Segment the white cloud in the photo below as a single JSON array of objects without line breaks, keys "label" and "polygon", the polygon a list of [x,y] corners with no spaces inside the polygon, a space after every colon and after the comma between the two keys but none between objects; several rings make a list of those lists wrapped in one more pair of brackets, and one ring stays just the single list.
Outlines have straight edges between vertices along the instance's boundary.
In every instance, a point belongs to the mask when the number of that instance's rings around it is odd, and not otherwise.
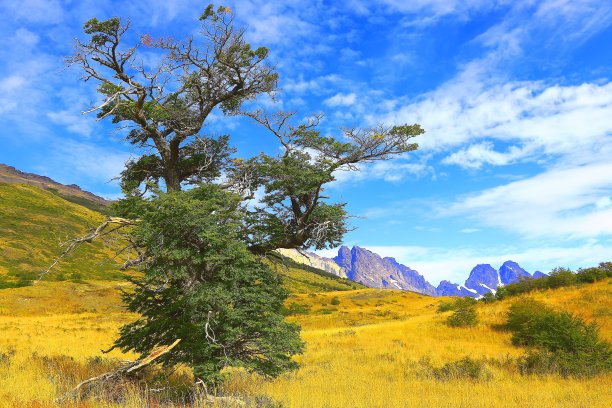
[{"label": "white cloud", "polygon": [[337,179],[329,186],[333,188],[338,188],[347,183],[357,183],[363,181],[382,180],[388,182],[399,182],[409,177],[421,177],[430,174],[435,174],[432,167],[420,162],[406,162],[402,159],[392,161],[379,161],[374,163],[358,165],[358,171],[340,170],[335,171],[333,175]]},{"label": "white cloud", "polygon": [[91,117],[87,117],[81,114],[77,114],[74,108],[55,112],[46,113],[52,122],[65,126],[69,131],[88,137],[92,134],[92,123],[93,121]]},{"label": "white cloud", "polygon": [[49,154],[48,160],[45,164],[45,173],[63,183],[76,183],[84,187],[91,184],[107,183],[120,174],[130,156],[127,152],[117,149],[98,146],[67,140],[57,140]]},{"label": "white cloud", "polygon": [[[428,131],[425,135],[418,138],[422,150],[447,151],[467,143],[473,143],[472,147],[465,148],[447,160],[453,164],[463,158],[468,160],[468,166],[478,167],[483,163],[504,164],[539,151],[544,154],[570,154],[581,150],[594,148],[610,143],[609,136],[612,132],[612,123],[609,119],[609,113],[612,109],[612,81],[601,84],[589,83],[573,86],[547,85],[541,82],[511,82],[487,87],[477,78],[464,80],[460,77],[443,85],[436,90],[386,116],[384,123],[419,123]],[[507,143],[519,144],[505,154],[494,152],[490,143],[477,142],[484,139],[497,140]]]},{"label": "white cloud", "polygon": [[5,10],[6,15],[11,15],[18,20],[24,20],[30,22],[48,24],[46,25],[57,24],[63,20],[64,14],[62,6],[58,0],[23,0],[18,2],[12,1],[7,1],[3,2],[2,6]]},{"label": "white cloud", "polygon": [[325,100],[324,104],[331,107],[348,106],[354,105],[356,101],[356,94],[354,93],[342,94],[344,93],[337,93],[337,94]]},{"label": "white cloud", "polygon": [[481,168],[483,164],[502,165],[508,164],[512,162],[517,158],[525,155],[525,150],[512,145],[506,153],[495,152],[493,143],[489,142],[481,142],[455,152],[443,159],[441,163],[448,164],[454,164],[466,168],[477,169]]},{"label": "white cloud", "polygon": [[487,226],[500,228],[520,234],[526,237],[573,238],[598,237],[612,234],[612,208],[608,205],[612,191],[612,163],[603,161],[582,166],[555,168],[529,178],[513,182],[472,194],[439,211],[441,216],[465,216]]}]

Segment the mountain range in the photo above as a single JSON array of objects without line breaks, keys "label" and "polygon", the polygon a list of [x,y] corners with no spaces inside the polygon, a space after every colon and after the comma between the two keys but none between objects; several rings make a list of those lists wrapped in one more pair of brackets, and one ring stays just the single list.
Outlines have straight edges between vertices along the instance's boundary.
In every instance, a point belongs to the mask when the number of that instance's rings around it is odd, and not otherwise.
[{"label": "mountain range", "polygon": [[[516,282],[523,278],[538,278],[546,275],[541,272],[536,272],[532,275],[519,266],[516,262],[507,261],[497,270],[488,264],[477,265],[473,268],[464,284],[456,284],[444,279],[436,288],[417,271],[398,262],[392,257],[383,257],[364,248],[341,246],[335,258],[326,258],[313,253],[302,251],[281,249],[277,251],[296,262],[307,265],[373,288],[385,288],[405,290],[426,294],[432,296],[462,296],[479,297],[488,292],[495,292],[498,286]],[[43,189],[63,199],[101,213],[105,213],[110,202],[103,198],[83,190],[77,185],[64,185],[44,176],[24,172],[0,163],[0,184],[24,184]],[[15,203],[24,203],[16,199]],[[34,190],[30,194],[38,194]],[[26,194],[25,190],[20,194]]]},{"label": "mountain range", "polygon": [[430,283],[417,271],[405,265],[401,264],[391,257],[383,257],[367,249],[356,246],[350,248],[346,246],[340,246],[337,257],[327,258],[308,252],[292,250],[279,250],[281,254],[298,262],[310,265],[334,274],[374,288],[386,288],[412,291],[433,296],[451,296],[480,297],[486,293],[495,293],[498,286],[516,283],[521,279],[532,278],[538,278],[547,275],[538,271],[532,275],[515,262],[510,260],[504,262],[498,270],[488,264],[479,264],[472,269],[464,284],[456,284],[444,279],[436,288]]}]

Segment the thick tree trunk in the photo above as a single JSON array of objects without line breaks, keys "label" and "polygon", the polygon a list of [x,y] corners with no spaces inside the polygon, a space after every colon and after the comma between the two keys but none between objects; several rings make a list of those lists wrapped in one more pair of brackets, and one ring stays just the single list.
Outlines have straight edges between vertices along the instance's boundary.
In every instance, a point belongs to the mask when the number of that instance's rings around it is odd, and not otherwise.
[{"label": "thick tree trunk", "polygon": [[169,157],[164,161],[165,167],[165,173],[164,180],[165,178],[166,188],[167,192],[180,191],[181,189],[181,182],[178,165],[179,163],[179,144],[173,141],[169,146]]},{"label": "thick tree trunk", "polygon": [[167,192],[173,192],[181,190],[181,183],[180,178],[175,164],[171,166],[167,166],[164,179],[166,184],[166,188]]}]

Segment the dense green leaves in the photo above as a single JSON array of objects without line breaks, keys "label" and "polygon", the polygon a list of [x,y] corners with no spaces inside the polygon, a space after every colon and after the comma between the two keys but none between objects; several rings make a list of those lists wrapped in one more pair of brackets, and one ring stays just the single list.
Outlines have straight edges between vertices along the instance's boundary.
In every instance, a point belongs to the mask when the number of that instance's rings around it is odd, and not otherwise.
[{"label": "dense green leaves", "polygon": [[124,349],[146,354],[159,345],[171,344],[180,337],[181,341],[172,352],[163,357],[166,364],[186,363],[193,368],[195,376],[209,383],[219,380],[221,369],[227,365],[240,365],[267,375],[277,375],[296,366],[290,356],[302,350],[298,326],[283,322],[282,307],[287,294],[280,284],[278,275],[249,252],[240,238],[242,225],[239,196],[225,192],[217,187],[209,185],[187,191],[161,195],[147,202],[142,211],[139,223],[132,235],[136,243],[147,251],[143,277],[132,279],[137,289],[123,297],[130,311],[141,313],[142,318],[123,327],[116,345]]},{"label": "dense green leaves", "polygon": [[[499,300],[512,296],[530,292],[536,290],[550,289],[580,284],[587,283],[591,283],[612,277],[612,262],[601,262],[598,266],[584,269],[580,269],[574,273],[570,270],[566,268],[556,268],[551,271],[550,275],[535,279],[523,279],[518,282],[499,287],[495,295],[494,299]],[[488,296],[484,301],[493,301]]]},{"label": "dense green leaves", "polygon": [[612,347],[609,343],[599,338],[598,327],[595,323],[587,324],[580,318],[567,312],[557,312],[543,304],[531,299],[524,299],[514,303],[510,308],[507,315],[506,328],[512,332],[512,342],[516,345],[529,347],[531,349],[518,364],[523,372],[540,374],[551,373],[556,373],[566,376],[589,376],[612,370]]}]

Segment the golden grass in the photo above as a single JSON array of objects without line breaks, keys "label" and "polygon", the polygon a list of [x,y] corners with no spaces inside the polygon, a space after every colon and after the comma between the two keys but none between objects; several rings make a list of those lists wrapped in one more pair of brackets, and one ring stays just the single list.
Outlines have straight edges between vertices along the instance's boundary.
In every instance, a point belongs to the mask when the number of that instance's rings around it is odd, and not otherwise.
[{"label": "golden grass", "polygon": [[[612,407],[612,375],[585,380],[565,379],[556,376],[542,377],[520,376],[513,364],[503,365],[510,358],[518,356],[524,351],[511,345],[509,333],[492,330],[492,325],[501,323],[508,306],[513,300],[478,306],[480,322],[475,328],[452,329],[443,324],[448,313],[436,314],[437,304],[443,300],[411,293],[380,290],[359,290],[293,295],[289,301],[306,306],[309,313],[288,317],[303,326],[302,334],[307,346],[305,354],[298,357],[302,368],[271,381],[239,370],[231,370],[223,391],[244,396],[263,396],[288,407]],[[122,284],[110,282],[96,282],[85,285],[62,282],[41,284],[27,288],[0,290],[0,353],[13,355],[8,363],[0,358],[0,406],[54,406],[53,400],[64,393],[70,386],[102,369],[91,365],[91,358],[101,355],[100,349],[110,346],[119,326],[135,317],[119,308],[117,290]],[[536,293],[534,297],[559,309],[567,310],[600,323],[602,336],[612,340],[612,322],[609,314],[612,286],[608,281],[594,284]],[[489,359],[487,366],[492,375],[491,380],[474,382],[463,379],[439,381],[427,375],[425,360],[437,366],[466,357]],[[116,403],[93,399],[84,400],[79,406],[145,406],[149,402],[141,390],[134,388],[124,392],[125,400]],[[113,351],[111,358],[133,358]]]}]

